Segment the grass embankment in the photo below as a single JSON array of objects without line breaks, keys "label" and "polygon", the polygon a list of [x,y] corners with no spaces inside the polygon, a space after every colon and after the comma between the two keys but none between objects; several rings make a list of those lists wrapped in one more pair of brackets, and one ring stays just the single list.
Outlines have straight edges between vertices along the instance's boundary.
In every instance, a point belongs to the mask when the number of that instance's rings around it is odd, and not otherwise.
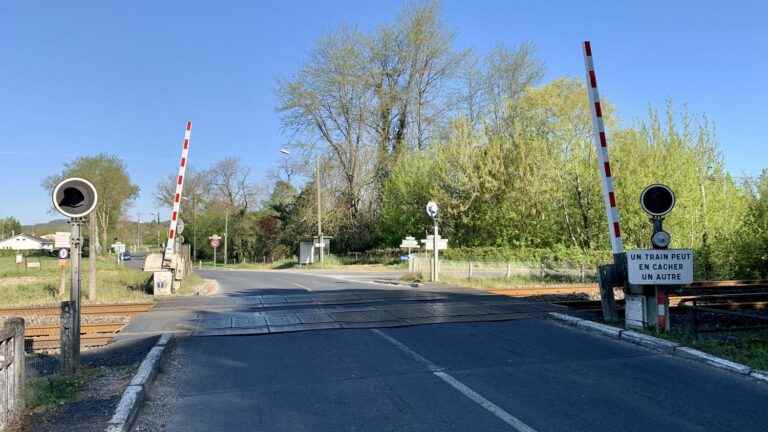
[{"label": "grass embankment", "polygon": [[180,288],[176,292],[177,295],[204,295],[206,294],[199,291],[202,289],[206,282],[203,278],[196,273],[190,272],[183,278]]},{"label": "grass embankment", "polygon": [[[69,269],[66,270],[66,288],[63,296],[59,296],[59,270],[58,259],[54,257],[35,257],[28,260],[40,262],[40,268],[26,268],[15,264],[15,257],[0,257],[0,307],[8,307],[26,305],[46,305],[55,304],[68,299],[70,282]],[[152,296],[146,293],[147,286],[151,274],[125,265],[117,265],[114,260],[107,257],[98,257],[97,262],[97,299],[93,302],[88,301],[88,258],[82,260],[82,295],[85,303],[104,303],[150,301]]]},{"label": "grass embankment", "polygon": [[743,331],[724,333],[711,334],[695,338],[688,332],[674,331],[658,334],[653,331],[646,331],[647,334],[670,340],[695,349],[736,362],[744,364],[758,370],[768,371],[768,330]]}]

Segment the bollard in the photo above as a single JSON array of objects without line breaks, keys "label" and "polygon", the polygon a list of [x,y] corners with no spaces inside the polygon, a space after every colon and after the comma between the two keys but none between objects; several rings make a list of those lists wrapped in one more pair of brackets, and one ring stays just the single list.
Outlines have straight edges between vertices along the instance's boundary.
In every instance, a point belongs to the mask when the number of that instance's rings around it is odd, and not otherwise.
[{"label": "bollard", "polygon": [[468,280],[471,280],[473,275],[473,272],[472,263],[473,262],[469,261],[468,266],[468,277],[467,275]]},{"label": "bollard", "polygon": [[506,271],[506,279],[510,279],[511,277],[511,263],[508,262],[507,264]]}]

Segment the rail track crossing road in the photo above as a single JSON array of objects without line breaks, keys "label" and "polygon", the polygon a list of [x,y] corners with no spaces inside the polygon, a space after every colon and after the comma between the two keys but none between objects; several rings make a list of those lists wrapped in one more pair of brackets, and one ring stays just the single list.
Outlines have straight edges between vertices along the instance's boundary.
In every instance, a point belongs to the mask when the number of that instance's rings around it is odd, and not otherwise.
[{"label": "rail track crossing road", "polygon": [[295,271],[218,271],[205,271],[203,276],[217,280],[222,288],[216,296],[161,300],[151,311],[137,316],[116,338],[136,338],[171,331],[179,335],[134,425],[134,431],[367,431],[558,431],[765,431],[768,424],[768,386],[737,374],[558,324],[545,318],[547,311],[562,310],[564,306],[443,286],[414,287],[377,284],[363,274],[304,273]]}]

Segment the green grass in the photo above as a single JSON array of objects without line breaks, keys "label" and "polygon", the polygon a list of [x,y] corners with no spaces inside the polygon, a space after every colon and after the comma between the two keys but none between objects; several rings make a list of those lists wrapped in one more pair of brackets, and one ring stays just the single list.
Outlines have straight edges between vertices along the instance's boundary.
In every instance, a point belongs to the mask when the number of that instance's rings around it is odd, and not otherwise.
[{"label": "green grass", "polygon": [[186,274],[185,278],[183,279],[180,287],[175,294],[179,295],[196,295],[198,289],[206,282],[203,278],[196,273],[191,272]]},{"label": "green grass", "polygon": [[[51,257],[39,257],[41,269],[23,269],[16,266],[14,257],[0,257],[0,307],[6,307],[28,305],[43,305],[56,304],[69,298],[69,286],[70,282],[69,271],[66,272],[67,287],[63,296],[58,296],[59,276],[58,259]],[[98,257],[97,262],[97,297],[95,303],[150,301],[153,297],[145,292],[151,274],[128,266],[119,266],[110,257]],[[88,304],[88,261],[86,257],[82,264],[82,294],[84,302]]]},{"label": "green grass", "polygon": [[547,278],[542,279],[537,277],[517,276],[513,276],[509,278],[499,277],[501,278],[475,278],[469,279],[463,277],[440,274],[440,282],[448,284],[478,289],[504,289],[531,286],[566,284],[577,284],[581,282],[565,282],[553,279]]},{"label": "green grass", "polygon": [[102,375],[103,371],[99,368],[94,368],[82,367],[76,374],[70,375],[58,374],[44,377],[32,378],[27,381],[25,392],[25,400],[27,409],[34,410],[39,410],[57,406],[74,400],[89,381]]},{"label": "green grass", "polygon": [[759,370],[768,371],[768,330],[746,331],[713,334],[695,339],[690,333],[678,331],[657,334],[654,330],[643,331],[650,335],[660,337],[720,357],[746,365]]}]

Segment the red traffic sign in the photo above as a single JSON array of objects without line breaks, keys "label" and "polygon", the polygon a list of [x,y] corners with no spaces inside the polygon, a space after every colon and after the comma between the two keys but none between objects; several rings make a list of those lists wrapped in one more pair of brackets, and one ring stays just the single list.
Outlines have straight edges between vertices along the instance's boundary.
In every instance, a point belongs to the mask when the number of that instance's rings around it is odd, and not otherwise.
[{"label": "red traffic sign", "polygon": [[210,243],[213,248],[218,248],[220,245],[220,240],[218,239],[212,239],[211,238]]}]

